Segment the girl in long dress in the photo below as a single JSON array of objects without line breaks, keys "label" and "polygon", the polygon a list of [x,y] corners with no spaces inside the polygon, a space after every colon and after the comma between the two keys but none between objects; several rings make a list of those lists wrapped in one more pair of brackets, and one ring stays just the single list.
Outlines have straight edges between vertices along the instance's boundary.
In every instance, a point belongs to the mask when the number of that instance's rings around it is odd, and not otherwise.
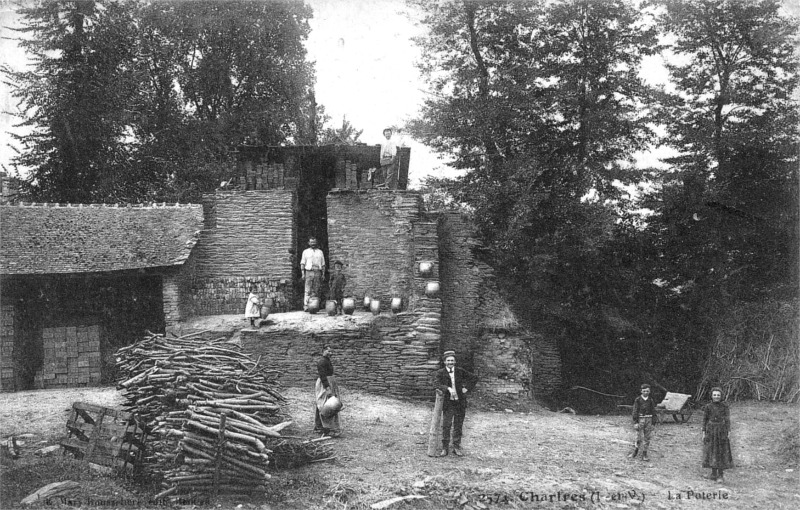
[{"label": "girl in long dress", "polygon": [[704,407],[703,429],[703,467],[712,469],[711,474],[706,477],[721,483],[724,481],[724,470],[733,468],[733,462],[729,438],[730,426],[730,413],[728,405],[722,401],[722,392],[721,388],[716,387],[711,390],[711,402]]},{"label": "girl in long dress", "polygon": [[249,319],[252,327],[256,327],[255,324],[256,319],[260,319],[261,313],[261,305],[260,300],[257,294],[257,287],[254,283],[250,288],[250,293],[248,297],[245,312],[245,318]]}]

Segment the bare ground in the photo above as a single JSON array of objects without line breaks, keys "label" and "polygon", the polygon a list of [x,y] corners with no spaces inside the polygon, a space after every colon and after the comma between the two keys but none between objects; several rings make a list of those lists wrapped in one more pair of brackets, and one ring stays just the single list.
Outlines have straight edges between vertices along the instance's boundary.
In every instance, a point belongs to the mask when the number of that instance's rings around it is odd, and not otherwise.
[{"label": "bare ground", "polygon": [[[230,497],[214,502],[224,508],[292,509],[311,508],[368,508],[371,504],[402,495],[422,495],[426,498],[396,503],[388,508],[683,508],[769,509],[796,508],[800,505],[800,469],[780,454],[783,431],[797,422],[798,405],[756,402],[732,403],[732,440],[736,469],[727,472],[724,485],[701,478],[705,471],[700,466],[700,416],[696,414],[687,424],[664,423],[656,428],[649,463],[625,459],[634,438],[629,416],[579,416],[536,410],[525,414],[469,409],[465,426],[465,457],[430,458],[426,456],[427,434],[431,405],[372,395],[344,387],[343,436],[336,440],[336,461],[275,473],[269,495],[256,497]],[[73,479],[84,484],[83,498],[147,501],[148,493],[121,480],[95,475],[70,459],[34,457],[33,449],[55,442],[62,434],[71,402],[81,400],[109,406],[122,402],[114,388],[26,391],[0,395],[0,430],[3,436],[26,434],[23,458],[3,462],[0,507],[8,508],[39,487],[53,481]],[[313,418],[311,390],[290,388],[283,391],[296,422],[294,433],[310,433]]]}]

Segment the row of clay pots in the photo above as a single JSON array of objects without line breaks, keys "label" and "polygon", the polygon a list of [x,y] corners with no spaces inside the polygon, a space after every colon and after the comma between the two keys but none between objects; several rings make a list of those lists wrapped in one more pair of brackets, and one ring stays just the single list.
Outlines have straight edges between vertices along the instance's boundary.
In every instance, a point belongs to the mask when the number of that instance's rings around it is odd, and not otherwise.
[{"label": "row of clay pots", "polygon": [[[342,304],[342,310],[344,314],[351,315],[354,313],[355,307],[355,301],[351,298],[344,298]],[[311,314],[316,314],[320,309],[320,300],[316,297],[310,297],[307,308],[307,312]],[[332,316],[336,315],[337,311],[336,302],[332,300],[326,302],[325,310],[328,315]]]},{"label": "row of clay pots", "polygon": [[[374,315],[379,315],[381,310],[381,305],[380,300],[370,298],[369,296],[365,296],[364,301],[364,309],[370,311]],[[394,297],[391,301],[390,308],[393,313],[398,313],[402,311],[402,298],[398,297]]]},{"label": "row of clay pots", "polygon": [[[369,295],[365,295],[363,303],[365,310],[370,311],[374,315],[380,315],[380,301],[376,299],[372,299]],[[428,298],[436,298],[440,290],[440,286],[438,281],[430,281],[426,283],[425,293]],[[355,308],[355,302],[353,298],[344,298],[342,305],[343,312],[348,315],[353,315]],[[419,267],[420,275],[425,276],[431,275],[433,270],[433,262],[420,262]],[[320,303],[319,298],[313,297],[309,299],[308,312],[315,315],[320,309]],[[402,309],[402,298],[396,297],[391,300],[391,311],[398,314]],[[336,315],[336,305],[334,301],[328,301],[326,304],[326,312],[330,315]]]},{"label": "row of clay pots", "polygon": [[[426,285],[425,292],[426,296],[430,298],[434,298],[438,296],[440,288],[438,281],[429,281]],[[425,277],[430,277],[433,273],[433,262],[424,261],[419,263],[419,272],[420,276]]]}]

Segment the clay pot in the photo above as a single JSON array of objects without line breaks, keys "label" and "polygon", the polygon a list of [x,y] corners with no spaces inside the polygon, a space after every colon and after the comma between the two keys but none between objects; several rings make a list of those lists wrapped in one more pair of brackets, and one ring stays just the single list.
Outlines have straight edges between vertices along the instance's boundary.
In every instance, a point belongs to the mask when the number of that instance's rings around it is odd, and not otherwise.
[{"label": "clay pot", "polygon": [[337,308],[336,301],[330,300],[329,299],[326,303],[326,307],[325,309],[328,315],[332,316],[336,315],[337,311]]},{"label": "clay pot", "polygon": [[391,311],[394,313],[399,313],[402,309],[402,298],[398,297],[393,297],[391,303]]},{"label": "clay pot", "polygon": [[336,396],[332,396],[327,399],[320,410],[320,414],[325,418],[330,418],[334,416],[340,412],[343,406],[340,400]]},{"label": "clay pot", "polygon": [[419,272],[421,276],[426,277],[431,275],[433,270],[433,263],[429,262],[420,262],[419,267]]},{"label": "clay pot", "polygon": [[353,298],[345,298],[344,297],[342,306],[344,314],[348,315],[352,315],[354,313],[355,307],[355,302]]},{"label": "clay pot", "polygon": [[320,309],[320,305],[319,298],[315,297],[313,297],[309,299],[309,300],[307,308],[308,313],[312,314],[316,314],[319,310]]},{"label": "clay pot", "polygon": [[432,281],[427,283],[425,291],[426,296],[430,298],[435,298],[438,296],[440,289],[439,282]]},{"label": "clay pot", "polygon": [[372,314],[376,316],[380,314],[381,310],[380,305],[380,300],[374,299],[372,299],[370,305],[370,310]]},{"label": "clay pot", "polygon": [[371,298],[369,295],[365,295],[363,302],[364,309],[366,310],[370,310]]}]

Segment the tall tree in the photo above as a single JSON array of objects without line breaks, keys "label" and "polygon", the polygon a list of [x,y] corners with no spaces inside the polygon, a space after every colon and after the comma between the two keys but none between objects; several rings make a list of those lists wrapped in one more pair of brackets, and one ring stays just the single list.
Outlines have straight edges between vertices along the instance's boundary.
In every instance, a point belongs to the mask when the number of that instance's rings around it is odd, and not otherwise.
[{"label": "tall tree", "polygon": [[654,282],[639,300],[653,311],[647,349],[646,363],[669,375],[663,379],[694,393],[705,362],[730,310],[759,308],[746,305],[771,299],[784,300],[797,295],[798,197],[798,103],[791,98],[798,79],[798,57],[793,46],[797,22],[782,16],[779,2],[768,0],[666,0],[657,2],[662,11],[658,21],[674,56],[669,65],[672,93],[662,97],[662,120],[669,130],[665,142],[678,150],[678,156],[665,160],[669,167],[654,176],[654,190],[644,196],[641,205],[654,211],[641,235],[649,255],[642,260],[645,282]]},{"label": "tall tree", "polygon": [[[420,4],[429,33],[418,41],[423,51],[422,73],[428,77],[431,95],[424,105],[422,118],[410,125],[412,133],[437,150],[456,156],[456,167],[468,169],[466,176],[451,187],[457,199],[471,207],[485,243],[492,249],[492,261],[514,295],[525,295],[517,311],[529,324],[559,339],[570,363],[591,367],[590,359],[614,359],[620,336],[634,334],[638,327],[625,315],[635,278],[622,263],[628,222],[622,215],[620,185],[637,181],[641,175],[630,162],[634,151],[644,148],[653,135],[647,127],[651,94],[638,75],[642,58],[657,49],[653,22],[626,2],[570,0],[543,4],[508,2],[437,2]],[[567,375],[612,379],[620,373],[599,375],[590,370],[572,371]]]},{"label": "tall tree", "polygon": [[131,119],[129,105],[136,94],[142,70],[136,63],[136,27],[128,8],[117,2],[100,4],[90,0],[80,0],[72,2],[44,2],[20,11],[26,21],[20,43],[36,64],[33,71],[14,72],[4,66],[4,71],[14,89],[13,94],[30,116],[21,123],[31,128],[31,134],[17,138],[23,150],[14,163],[30,170],[30,177],[23,181],[23,190],[36,200],[86,202],[102,199],[129,167],[130,157],[125,144]]},{"label": "tall tree", "polygon": [[671,229],[671,235],[665,238],[670,252],[683,255],[672,269],[670,281],[676,285],[699,284],[723,300],[757,299],[780,288],[792,295],[797,291],[798,152],[800,136],[800,110],[792,94],[798,82],[798,56],[795,50],[797,22],[781,16],[780,2],[774,0],[704,1],[664,0],[660,23],[674,38],[671,48],[677,59],[668,67],[676,91],[664,105],[669,131],[668,143],[681,153],[668,161],[673,170],[659,198],[661,217],[653,225]]},{"label": "tall tree", "polygon": [[23,151],[14,163],[31,171],[26,188],[31,198],[58,201],[83,201],[197,200],[199,194],[219,183],[218,175],[231,165],[232,150],[246,139],[267,145],[302,140],[309,131],[314,74],[303,44],[309,32],[310,7],[298,2],[223,1],[199,2],[121,0],[103,3],[81,0],[73,2],[45,2],[21,11],[27,26],[21,43],[36,59],[36,68],[28,73],[4,69],[29,116],[25,123],[35,128],[34,133],[21,139]]}]

